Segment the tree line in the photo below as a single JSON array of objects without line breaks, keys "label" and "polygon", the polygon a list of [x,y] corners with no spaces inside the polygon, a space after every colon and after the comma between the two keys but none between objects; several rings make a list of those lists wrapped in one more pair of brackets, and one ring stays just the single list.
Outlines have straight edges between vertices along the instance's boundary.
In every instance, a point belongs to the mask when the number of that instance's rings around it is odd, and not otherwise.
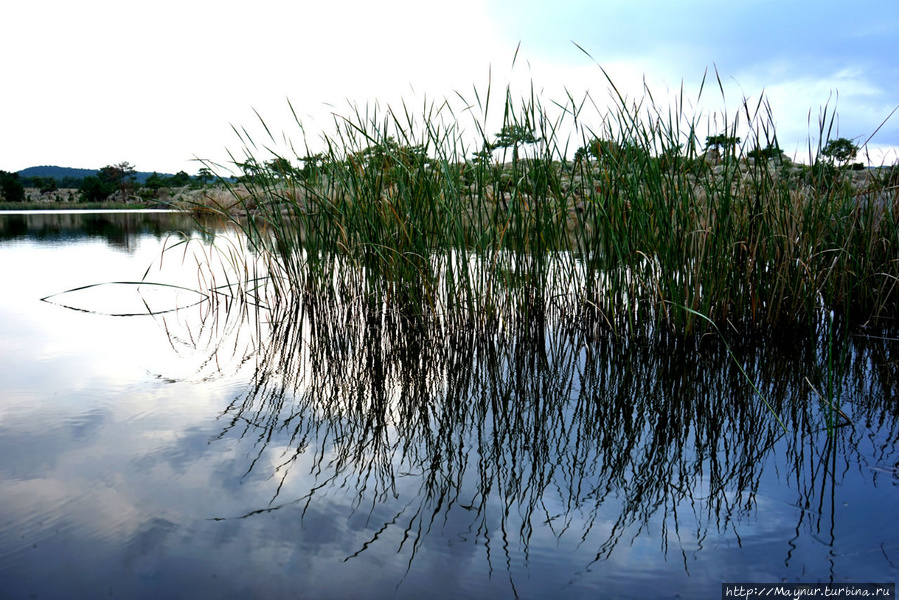
[{"label": "tree line", "polygon": [[173,175],[166,175],[153,172],[140,183],[135,167],[126,161],[121,163],[105,166],[94,174],[81,177],[66,175],[61,177],[45,176],[25,176],[0,170],[0,202],[24,202],[26,198],[25,188],[36,188],[42,193],[51,193],[63,188],[73,188],[79,191],[81,200],[85,202],[104,202],[116,195],[121,202],[137,194],[145,199],[155,197],[162,188],[178,188],[186,186],[202,186],[214,180],[214,175],[206,168],[202,168],[194,177],[182,170]]},{"label": "tree line", "polygon": [[[7,202],[24,202],[26,187],[38,188],[42,193],[53,192],[60,188],[77,188],[84,202],[104,202],[115,196],[123,202],[141,191],[140,196],[146,199],[157,197],[160,189],[190,186],[200,187],[214,180],[216,176],[207,168],[201,168],[195,177],[181,171],[173,175],[164,175],[154,172],[139,184],[136,168],[127,161],[103,167],[96,174],[83,177],[21,177],[16,173],[0,171],[0,200]],[[321,153],[303,158],[303,168],[296,168],[285,158],[279,157],[262,164],[252,160],[237,165],[244,173],[237,181],[251,182],[263,174],[297,178],[307,180],[327,169],[327,160]],[[512,148],[513,163],[518,162],[518,151],[521,146],[539,142],[532,129],[519,125],[505,127],[495,137],[495,141],[473,156],[472,162],[489,161],[494,150]],[[416,157],[426,159],[424,147],[402,147],[391,138],[384,144],[378,144],[348,158],[349,162],[357,161],[368,166],[379,165],[389,156],[412,160]],[[628,149],[619,142],[596,138],[577,150],[574,160],[616,158],[627,159]],[[844,168],[857,157],[858,146],[846,137],[828,141],[822,149],[821,156],[827,164]],[[735,154],[742,139],[738,137],[721,134],[706,137],[705,151],[717,154]],[[763,148],[754,148],[746,153],[747,158],[783,160],[783,152],[774,141]],[[697,159],[680,146],[658,158],[664,162]]]}]

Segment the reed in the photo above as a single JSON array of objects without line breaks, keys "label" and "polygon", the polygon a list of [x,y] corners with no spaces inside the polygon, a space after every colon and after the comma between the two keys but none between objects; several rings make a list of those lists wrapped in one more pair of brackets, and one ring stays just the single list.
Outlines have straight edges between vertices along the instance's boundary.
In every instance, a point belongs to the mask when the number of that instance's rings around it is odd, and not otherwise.
[{"label": "reed", "polygon": [[238,225],[247,234],[269,277],[275,303],[300,295],[329,299],[338,307],[361,302],[444,328],[528,327],[550,322],[573,324],[587,332],[658,337],[703,334],[717,327],[748,331],[792,326],[814,331],[826,311],[835,310],[857,325],[894,326],[899,278],[899,205],[894,188],[874,178],[861,190],[848,184],[845,172],[819,159],[835,118],[825,111],[819,124],[819,146],[809,148],[811,167],[795,167],[778,153],[767,159],[758,150],[778,148],[769,104],[744,102],[738,115],[715,115],[719,138],[734,140],[717,159],[702,151],[700,139],[710,139],[712,118],[688,114],[683,93],[674,106],[656,103],[649,89],[638,100],[628,100],[608,81],[614,103],[609,110],[588,96],[546,103],[534,90],[516,99],[508,88],[499,104],[492,90],[411,107],[353,106],[321,140],[321,154],[289,143],[290,153],[276,150],[279,142],[260,118],[266,137],[259,145],[246,129],[237,130],[244,152],[231,160],[244,172],[241,185],[223,177],[228,199],[211,198],[200,207]]}]

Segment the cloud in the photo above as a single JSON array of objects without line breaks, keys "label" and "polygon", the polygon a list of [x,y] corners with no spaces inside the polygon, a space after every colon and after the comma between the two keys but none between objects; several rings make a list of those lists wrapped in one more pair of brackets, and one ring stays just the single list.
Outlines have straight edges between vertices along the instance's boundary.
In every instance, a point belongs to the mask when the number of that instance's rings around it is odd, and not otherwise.
[{"label": "cloud", "polygon": [[[822,106],[839,110],[839,135],[865,141],[899,103],[899,67],[894,62],[899,35],[899,8],[890,5],[877,10],[847,10],[844,5],[830,0],[816,4],[814,11],[806,7],[765,1],[741,1],[713,7],[703,2],[614,1],[599,3],[580,1],[566,4],[565,11],[534,1],[497,0],[489,3],[499,34],[507,40],[520,39],[529,50],[563,64],[579,60],[571,40],[586,50],[601,66],[615,65],[615,84],[633,97],[643,94],[636,74],[642,74],[655,97],[677,92],[683,82],[689,98],[696,98],[704,72],[708,74],[706,85],[716,88],[715,72],[725,85],[725,100],[713,89],[705,89],[702,102],[694,105],[697,113],[710,114],[726,107],[734,115],[744,98],[757,100],[762,93],[769,100],[777,125],[778,137],[792,148],[807,147],[810,132],[817,136],[817,116]],[[899,125],[892,119],[877,133],[877,143],[899,147]]]},{"label": "cloud", "polygon": [[[869,126],[890,111],[899,97],[899,68],[894,64],[899,28],[899,8],[890,5],[873,10],[851,10],[831,0],[808,7],[765,1],[739,1],[713,7],[696,0],[679,3],[612,0],[601,3],[578,0],[554,6],[532,0],[466,0],[445,4],[392,0],[377,3],[342,0],[312,3],[161,0],[150,7],[93,0],[84,3],[54,2],[16,3],[6,13],[12,26],[0,41],[4,72],[16,89],[0,98],[0,122],[5,142],[0,151],[0,169],[15,170],[40,163],[94,168],[126,160],[143,170],[196,172],[195,155],[221,160],[236,141],[229,124],[244,125],[256,121],[254,110],[280,128],[291,126],[287,98],[305,124],[327,124],[332,110],[344,111],[348,100],[395,105],[408,98],[451,96],[494,81],[497,87],[525,74],[550,93],[563,89],[591,89],[596,97],[605,96],[607,85],[591,59],[571,43],[576,42],[613,75],[615,83],[629,95],[641,94],[644,77],[653,90],[698,84],[707,68],[717,67],[723,78],[733,77],[748,91],[791,89],[790,104],[805,104],[803,114],[827,101],[834,82],[839,85],[841,111],[861,114],[858,127]],[[878,134],[882,144],[899,144],[897,128],[891,125]],[[856,103],[855,84],[880,91]],[[522,43],[514,75],[510,68],[518,43]],[[792,121],[798,110],[774,108]],[[833,78],[843,72],[856,73],[855,78]]]}]

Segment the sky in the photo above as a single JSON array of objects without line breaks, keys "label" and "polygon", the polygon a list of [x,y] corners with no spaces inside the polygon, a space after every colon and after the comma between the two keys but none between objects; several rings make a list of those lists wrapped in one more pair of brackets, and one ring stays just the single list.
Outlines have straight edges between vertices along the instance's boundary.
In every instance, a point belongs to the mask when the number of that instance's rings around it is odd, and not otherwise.
[{"label": "sky", "polygon": [[348,116],[351,106],[420,106],[426,99],[472,102],[489,88],[524,95],[533,87],[546,106],[590,93],[592,114],[599,122],[610,95],[609,78],[628,101],[645,99],[648,92],[659,107],[683,94],[685,110],[717,134],[725,113],[731,123],[744,101],[753,107],[765,99],[782,149],[804,163],[819,136],[819,117],[836,114],[830,138],[845,137],[867,146],[858,159],[887,165],[899,160],[899,110],[899,72],[899,4],[894,0],[867,2],[735,0],[717,3],[682,0],[577,0],[546,2],[531,0],[457,0],[445,3],[404,0],[255,1],[163,0],[147,4],[106,0],[7,2],[0,12],[4,26],[0,41],[0,170],[13,171],[44,164],[91,169],[127,161],[141,171],[197,173],[201,159],[225,164],[244,147],[233,128],[245,128],[259,141],[260,116],[275,138],[315,150],[322,132],[332,131],[334,114]]}]

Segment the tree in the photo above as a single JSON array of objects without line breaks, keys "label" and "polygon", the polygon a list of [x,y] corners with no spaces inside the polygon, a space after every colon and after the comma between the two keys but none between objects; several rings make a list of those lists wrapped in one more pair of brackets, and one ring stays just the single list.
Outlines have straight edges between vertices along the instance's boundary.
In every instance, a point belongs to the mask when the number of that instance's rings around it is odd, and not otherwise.
[{"label": "tree", "polygon": [[859,149],[858,146],[848,139],[844,138],[828,141],[821,151],[822,155],[842,166],[855,158]]},{"label": "tree", "polygon": [[0,194],[5,202],[23,202],[25,199],[24,187],[20,181],[17,173],[9,173],[4,171],[0,171]]},{"label": "tree", "polygon": [[588,141],[587,145],[581,147],[576,151],[575,160],[583,160],[591,157],[599,161],[618,159],[622,153],[621,147],[616,141],[599,138],[594,138]]},{"label": "tree", "polygon": [[144,183],[144,187],[148,188],[156,192],[163,187],[166,186],[166,177],[160,176],[157,172],[153,172],[150,176],[149,175]]},{"label": "tree", "polygon": [[309,155],[301,159],[303,166],[300,170],[298,175],[301,180],[313,182],[317,181],[322,173],[326,170],[328,163],[327,157],[321,153]]},{"label": "tree", "polygon": [[97,176],[88,176],[83,179],[79,188],[83,200],[89,202],[101,202],[107,200],[110,195],[115,191],[115,185]]},{"label": "tree", "polygon": [[41,193],[47,193],[54,192],[58,190],[58,186],[56,180],[50,176],[45,178],[38,178],[37,185]]},{"label": "tree", "polygon": [[98,174],[98,178],[103,182],[111,186],[113,190],[118,189],[122,194],[122,200],[127,199],[131,192],[136,175],[135,167],[126,161],[115,165],[109,165],[102,168]]},{"label": "tree", "polygon": [[265,162],[265,166],[268,173],[278,179],[286,179],[291,177],[295,174],[295,170],[289,159],[282,157],[277,157]]},{"label": "tree", "polygon": [[390,136],[383,140],[370,145],[362,150],[351,155],[348,159],[351,166],[356,169],[362,169],[365,173],[378,174],[387,182],[394,182],[405,173],[416,171],[429,164],[426,147],[421,145],[400,145],[394,137]]},{"label": "tree", "polygon": [[492,160],[492,154],[489,147],[485,147],[485,148],[479,151],[474,153],[472,157],[472,162],[477,165],[489,166]]},{"label": "tree", "polygon": [[619,141],[597,137],[588,141],[587,145],[578,149],[575,155],[575,160],[580,161],[591,157],[602,164],[613,165],[623,165],[644,164],[649,155],[645,146],[635,139],[623,139]]},{"label": "tree", "polygon": [[257,181],[261,178],[264,169],[263,168],[254,157],[248,157],[245,162],[235,162],[235,165],[241,169],[243,173],[243,176],[239,177],[238,180],[245,183],[253,183]]},{"label": "tree", "polygon": [[784,151],[778,146],[776,142],[769,142],[765,148],[757,147],[747,153],[747,157],[759,160],[765,160],[774,159],[780,163],[783,159]]},{"label": "tree", "polygon": [[511,147],[513,150],[513,163],[518,163],[518,149],[521,144],[532,144],[538,142],[540,138],[535,137],[533,131],[528,128],[516,123],[517,124],[504,125],[500,132],[496,134],[494,142],[490,145],[491,149],[500,148],[507,148]]},{"label": "tree", "polygon": [[169,187],[181,187],[189,185],[191,182],[191,177],[183,170],[178,172],[169,178],[168,179],[167,183]]},{"label": "tree", "polygon": [[729,136],[725,134],[717,134],[719,135],[707,136],[705,148],[707,150],[711,149],[718,153],[723,152],[731,155],[735,153],[735,148],[741,141],[741,137]]},{"label": "tree", "polygon": [[206,185],[209,182],[214,180],[215,176],[210,169],[206,167],[203,167],[198,170],[196,177],[202,185]]}]

